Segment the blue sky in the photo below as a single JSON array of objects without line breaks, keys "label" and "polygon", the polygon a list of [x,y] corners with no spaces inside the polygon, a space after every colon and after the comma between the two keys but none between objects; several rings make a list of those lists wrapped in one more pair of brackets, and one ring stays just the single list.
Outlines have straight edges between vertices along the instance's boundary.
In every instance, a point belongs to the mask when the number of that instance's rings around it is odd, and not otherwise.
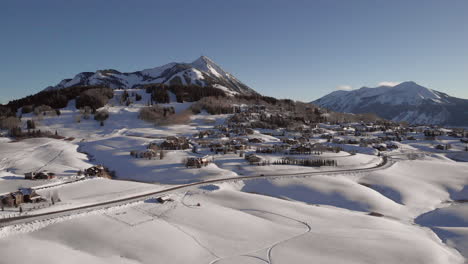
[{"label": "blue sky", "polygon": [[133,71],[157,66],[170,62],[191,62],[201,55],[206,55],[251,87],[264,95],[308,101],[318,98],[340,87],[353,88],[376,85],[381,82],[398,82],[410,80],[457,97],[468,98],[468,14],[468,0],[416,0],[412,1],[362,0],[285,1],[249,0],[228,1],[212,0],[174,1],[84,1],[35,1],[3,1],[0,12],[0,98],[3,102],[34,93],[65,78],[69,78],[80,72],[111,68],[123,71]]}]

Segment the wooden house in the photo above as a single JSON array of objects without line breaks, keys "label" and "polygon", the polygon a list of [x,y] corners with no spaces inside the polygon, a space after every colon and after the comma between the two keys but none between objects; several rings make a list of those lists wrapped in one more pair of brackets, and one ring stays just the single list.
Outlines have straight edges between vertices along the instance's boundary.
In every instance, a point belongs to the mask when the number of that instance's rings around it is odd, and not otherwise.
[{"label": "wooden house", "polygon": [[111,179],[111,174],[108,169],[101,165],[97,165],[89,168],[84,171],[84,175],[87,176],[94,176],[106,178]]},{"label": "wooden house", "polygon": [[185,164],[187,168],[201,168],[202,166],[206,166],[213,161],[209,157],[209,156],[206,156],[202,157],[188,157]]},{"label": "wooden house", "polygon": [[34,203],[38,202],[43,198],[38,194],[37,194],[35,190],[31,188],[20,188],[19,191],[23,196],[23,201],[26,203]]},{"label": "wooden house", "polygon": [[292,147],[289,152],[291,154],[311,154],[312,152],[312,147],[308,145],[300,145],[298,146]]},{"label": "wooden house", "polygon": [[32,180],[46,179],[51,179],[55,178],[55,174],[51,172],[45,171],[41,171],[39,172],[31,172],[25,173],[25,179]]},{"label": "wooden house", "polygon": [[290,145],[294,145],[299,144],[299,141],[295,139],[292,139],[286,138],[282,140],[282,142]]},{"label": "wooden house", "polygon": [[191,148],[188,140],[184,137],[168,136],[165,141],[160,144],[159,147],[164,150],[180,150],[189,149]]},{"label": "wooden house", "polygon": [[247,141],[250,143],[263,143],[263,140],[259,138],[251,138]]},{"label": "wooden house", "polygon": [[1,197],[1,201],[2,205],[9,207],[12,207],[16,205],[15,198],[16,197],[10,194],[6,195],[5,195]]},{"label": "wooden house", "polygon": [[386,151],[387,149],[386,145],[382,144],[377,145],[373,146],[373,148],[378,150],[381,151]]},{"label": "wooden house", "polygon": [[157,143],[153,142],[152,142],[148,145],[147,149],[150,149],[156,151],[160,149],[159,145]]},{"label": "wooden house", "polygon": [[263,160],[262,158],[254,154],[250,154],[246,155],[245,159],[251,164],[260,164]]}]

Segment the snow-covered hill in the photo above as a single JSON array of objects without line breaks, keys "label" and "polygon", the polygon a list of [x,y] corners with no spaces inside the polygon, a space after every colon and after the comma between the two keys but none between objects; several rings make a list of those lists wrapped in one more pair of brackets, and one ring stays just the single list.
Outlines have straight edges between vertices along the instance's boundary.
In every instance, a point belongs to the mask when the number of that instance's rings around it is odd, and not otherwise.
[{"label": "snow-covered hill", "polygon": [[225,71],[219,66],[206,56],[202,56],[191,63],[170,63],[162,66],[129,73],[120,72],[112,69],[106,70],[99,70],[95,72],[84,72],[77,74],[73,79],[65,79],[55,86],[50,86],[45,89],[50,90],[65,88],[75,86],[83,86],[102,85],[117,89],[123,89],[140,87],[149,84],[171,84],[192,85],[205,86],[209,85],[223,90],[230,94],[246,94],[244,95],[256,94],[256,92],[229,73]]},{"label": "snow-covered hill", "polygon": [[420,124],[439,124],[462,125],[468,125],[468,100],[452,97],[444,93],[427,88],[419,85],[414,82],[408,81],[399,84],[395,86],[381,86],[374,88],[363,87],[357,90],[345,91],[342,90],[333,92],[313,102],[316,105],[340,112],[359,113],[374,113],[384,118],[396,121],[406,121],[410,123]]}]

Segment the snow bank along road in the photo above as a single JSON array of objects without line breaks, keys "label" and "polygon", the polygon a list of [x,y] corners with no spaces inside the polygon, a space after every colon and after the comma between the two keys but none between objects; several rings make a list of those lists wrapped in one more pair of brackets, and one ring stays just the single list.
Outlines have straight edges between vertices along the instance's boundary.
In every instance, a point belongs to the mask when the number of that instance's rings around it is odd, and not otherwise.
[{"label": "snow bank along road", "polygon": [[38,214],[25,215],[11,218],[0,219],[0,227],[8,226],[46,220],[61,217],[69,216],[75,214],[85,213],[100,209],[106,209],[117,206],[143,201],[154,197],[163,195],[177,191],[181,191],[199,186],[220,183],[269,178],[300,177],[310,177],[318,175],[330,175],[355,173],[364,172],[368,172],[389,167],[393,164],[391,157],[383,156],[380,163],[372,167],[364,168],[335,170],[327,171],[309,172],[285,174],[266,174],[247,176],[243,176],[220,179],[210,180],[177,186],[154,192],[146,193],[120,199],[104,202],[83,206],[61,210]]}]

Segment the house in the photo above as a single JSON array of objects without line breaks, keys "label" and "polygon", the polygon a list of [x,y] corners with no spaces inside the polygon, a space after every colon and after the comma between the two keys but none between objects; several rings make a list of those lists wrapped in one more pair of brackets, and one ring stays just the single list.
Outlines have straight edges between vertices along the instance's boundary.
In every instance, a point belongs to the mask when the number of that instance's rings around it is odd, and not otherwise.
[{"label": "house", "polygon": [[245,158],[251,165],[256,164],[260,164],[263,160],[262,158],[254,154],[249,154],[245,156]]},{"label": "house", "polygon": [[446,150],[451,149],[451,144],[447,144],[443,145],[439,144],[435,146],[436,149],[441,150]]},{"label": "house", "polygon": [[275,153],[277,152],[275,148],[271,146],[264,146],[256,148],[256,153],[267,153],[272,154],[270,153]]},{"label": "house", "polygon": [[254,130],[250,128],[246,128],[245,131],[246,134],[250,135],[254,134]]},{"label": "house", "polygon": [[136,151],[134,150],[130,152],[130,155],[136,158],[152,159],[157,157],[158,156],[158,152],[152,148],[148,148],[147,150],[143,151]]},{"label": "house", "polygon": [[380,145],[373,146],[373,148],[378,150],[381,151],[386,151],[387,149],[386,145],[382,144],[378,144]]},{"label": "house", "polygon": [[308,145],[300,145],[298,146],[292,147],[289,152],[289,154],[311,154],[312,150],[312,147]]},{"label": "house", "polygon": [[154,142],[152,142],[148,145],[147,149],[150,149],[156,151],[160,149],[158,144]]},{"label": "house", "polygon": [[160,203],[171,202],[173,201],[173,199],[167,196],[160,196],[162,197],[158,197],[157,196],[156,201]]},{"label": "house", "polygon": [[89,168],[84,171],[84,175],[87,176],[94,176],[106,178],[111,179],[112,177],[110,172],[108,169],[101,165],[97,165]]},{"label": "house", "polygon": [[250,143],[263,143],[263,140],[259,138],[251,138],[247,141]]},{"label": "house", "polygon": [[187,168],[201,168],[202,166],[206,166],[213,161],[208,157],[210,156],[205,156],[203,157],[190,157],[186,160],[185,164]]},{"label": "house", "polygon": [[31,180],[46,179],[50,179],[55,178],[55,174],[44,170],[45,171],[37,172],[31,172],[25,173],[25,179]]},{"label": "house", "polygon": [[18,191],[16,192],[11,193],[8,195],[12,198],[9,200],[9,204],[6,206],[13,206],[17,207],[18,206],[24,202],[24,198],[22,193]]},{"label": "house", "polygon": [[18,204],[16,203],[15,196],[11,194],[9,194],[1,197],[1,201],[2,205],[9,207],[17,206]]},{"label": "house", "polygon": [[285,139],[283,139],[282,142],[290,145],[294,145],[299,144],[299,141],[295,139],[291,139],[287,138]]},{"label": "house", "polygon": [[214,152],[223,152],[225,149],[223,144],[219,143],[213,143],[209,145],[211,151]]},{"label": "house", "polygon": [[334,138],[332,141],[332,143],[337,144],[345,144],[346,142],[342,139],[338,138]]},{"label": "house", "polygon": [[159,147],[164,150],[180,150],[189,149],[191,148],[188,140],[184,137],[168,136],[165,141],[160,144]]},{"label": "house", "polygon": [[30,188],[20,188],[19,190],[0,197],[0,201],[2,205],[9,207],[16,207],[22,204],[23,203],[34,203],[42,201],[42,197],[36,193],[34,189]]},{"label": "house", "polygon": [[42,197],[36,193],[34,189],[30,188],[20,188],[19,191],[23,196],[23,201],[26,203],[34,203],[38,202],[42,200]]}]

